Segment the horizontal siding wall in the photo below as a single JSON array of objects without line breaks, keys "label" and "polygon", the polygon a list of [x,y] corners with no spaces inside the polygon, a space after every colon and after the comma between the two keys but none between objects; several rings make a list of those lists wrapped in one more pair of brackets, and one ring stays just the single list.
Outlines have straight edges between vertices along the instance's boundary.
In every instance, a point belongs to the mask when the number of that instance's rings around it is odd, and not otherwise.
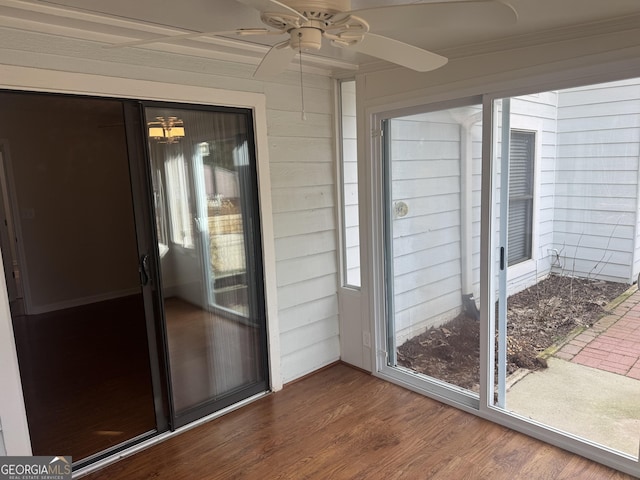
[{"label": "horizontal siding wall", "polygon": [[556,173],[556,196],[555,201],[556,217],[554,242],[561,255],[561,265],[555,270],[575,275],[627,283],[634,281],[639,269],[638,212],[638,176],[640,149],[640,80],[634,79],[559,91],[558,126],[558,159]]},{"label": "horizontal siding wall", "polygon": [[390,145],[391,207],[402,202],[407,205],[407,215],[402,217],[393,215],[391,227],[393,236],[393,258],[394,320],[397,345],[401,345],[405,340],[421,333],[430,326],[440,324],[456,316],[460,312],[461,298],[460,259],[460,127],[449,115],[432,113],[391,120]]},{"label": "horizontal siding wall", "polygon": [[527,95],[511,99],[511,129],[534,130],[540,137],[536,154],[533,250],[533,260],[513,266],[509,269],[508,293],[513,294],[531,285],[551,271],[563,275],[573,275],[627,283],[634,280],[638,272],[638,250],[640,243],[638,236],[638,160],[640,153],[640,81],[630,80],[601,85]]},{"label": "horizontal siding wall", "polygon": [[[397,118],[390,121],[390,145],[391,207],[398,206],[401,202],[407,205],[407,216],[392,214],[393,255],[394,319],[397,345],[433,326],[438,326],[456,317],[462,310],[462,295],[472,293],[477,298],[479,291],[480,180],[481,168],[481,128],[479,123],[471,120],[479,110],[476,106]],[[470,163],[468,185],[469,211],[463,214],[463,155]],[[468,271],[463,271],[465,242],[471,242]],[[468,218],[468,238],[462,239],[464,218]],[[466,278],[470,291],[463,291]]]},{"label": "horizontal siding wall", "polygon": [[[252,76],[255,66],[187,55],[180,55],[139,48],[104,49],[103,44],[41,34],[32,34],[0,27],[0,63],[14,65],[231,90],[264,93],[267,100],[268,136],[276,249],[282,380],[288,382],[339,359],[336,243],[337,239],[334,197],[335,179],[333,95],[331,80],[322,75],[303,74],[306,120],[301,120],[300,74],[290,70],[267,82],[254,80]],[[144,92],[132,92],[132,97],[144,96]]]}]

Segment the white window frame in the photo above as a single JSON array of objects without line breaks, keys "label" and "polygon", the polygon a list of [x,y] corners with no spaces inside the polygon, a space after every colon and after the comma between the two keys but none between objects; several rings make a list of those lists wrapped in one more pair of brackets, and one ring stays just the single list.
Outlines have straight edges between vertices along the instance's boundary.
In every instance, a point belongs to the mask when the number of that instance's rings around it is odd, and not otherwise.
[{"label": "white window frame", "polygon": [[[359,231],[360,219],[359,210],[358,213],[358,268],[359,272],[358,284],[349,281],[348,268],[349,270],[349,261],[347,240],[347,223],[345,189],[346,178],[345,171],[345,148],[344,143],[345,135],[343,90],[342,87],[345,82],[352,82],[354,87],[354,95],[356,95],[356,79],[343,79],[337,81],[337,103],[336,107],[338,123],[336,138],[338,146],[338,183],[337,187],[338,209],[338,214],[340,229],[339,235],[340,243],[340,265],[341,287],[347,289],[360,290],[362,285],[361,262],[361,244]],[[358,141],[357,128],[357,124],[353,126],[353,133],[356,144],[356,161],[357,161],[357,148]],[[356,162],[356,170],[358,191],[360,187],[358,167],[358,163]],[[354,104],[354,114],[357,118],[356,106]]]},{"label": "white window frame", "polygon": [[511,113],[511,121],[510,130],[533,132],[535,135],[533,177],[532,235],[531,248],[531,258],[518,263],[508,268],[508,282],[512,281],[516,278],[531,274],[535,275],[537,270],[537,264],[540,258],[539,245],[539,230],[538,226],[539,214],[539,204],[540,182],[543,128],[543,123],[542,119]]}]

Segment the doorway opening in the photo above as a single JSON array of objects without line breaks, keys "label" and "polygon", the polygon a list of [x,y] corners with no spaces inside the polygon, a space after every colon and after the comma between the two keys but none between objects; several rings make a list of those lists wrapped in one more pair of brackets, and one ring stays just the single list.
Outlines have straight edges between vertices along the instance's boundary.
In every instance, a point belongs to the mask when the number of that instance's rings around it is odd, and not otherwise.
[{"label": "doorway opening", "polygon": [[[178,145],[160,143],[150,117],[167,116],[165,105],[101,98],[21,92],[1,92],[0,122],[3,134],[0,147],[3,224],[1,229],[2,251],[33,455],[71,455],[75,470],[128,447],[212,413],[268,389],[265,303],[252,110],[171,105],[188,123]],[[234,140],[231,158],[223,155],[224,169],[216,178],[219,192],[234,193],[232,218],[210,225],[207,210],[207,195],[208,168],[203,144],[229,147]],[[180,249],[191,263],[167,261]],[[35,131],[32,125],[46,123],[47,129]],[[179,382],[187,373],[190,379],[185,385]],[[181,288],[190,294],[177,295]],[[180,162],[174,154],[180,148]]]}]

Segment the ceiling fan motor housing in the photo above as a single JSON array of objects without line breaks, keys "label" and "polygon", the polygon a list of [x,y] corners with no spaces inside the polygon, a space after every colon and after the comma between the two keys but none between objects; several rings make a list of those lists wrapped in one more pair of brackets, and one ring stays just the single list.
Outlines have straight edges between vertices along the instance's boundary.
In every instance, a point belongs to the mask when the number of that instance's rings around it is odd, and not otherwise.
[{"label": "ceiling fan motor housing", "polygon": [[295,50],[320,50],[322,43],[322,30],[312,27],[303,27],[299,28],[296,28],[289,31],[290,37],[290,46]]}]

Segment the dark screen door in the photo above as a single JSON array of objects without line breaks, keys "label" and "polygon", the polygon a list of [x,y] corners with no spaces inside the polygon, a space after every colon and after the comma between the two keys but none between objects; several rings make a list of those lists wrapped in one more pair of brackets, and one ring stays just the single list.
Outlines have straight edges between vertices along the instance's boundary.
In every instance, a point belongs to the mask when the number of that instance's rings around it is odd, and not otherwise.
[{"label": "dark screen door", "polygon": [[149,141],[149,158],[154,194],[154,202],[170,375],[174,425],[182,425],[253,395],[267,390],[266,331],[257,190],[257,174],[253,144],[252,116],[250,110],[226,108],[190,108],[154,104],[145,107]]},{"label": "dark screen door", "polygon": [[156,342],[149,334],[148,302],[139,270],[141,257],[147,252],[140,251],[132,193],[129,139],[125,125],[125,103],[116,100],[19,93],[0,93],[0,119],[4,212],[9,219],[2,233],[5,239],[15,243],[15,248],[3,251],[3,259],[11,274],[7,281],[12,284],[11,310],[32,446],[34,455],[72,455],[75,466],[158,431],[160,418],[153,403],[159,383],[154,384],[150,347]]}]

